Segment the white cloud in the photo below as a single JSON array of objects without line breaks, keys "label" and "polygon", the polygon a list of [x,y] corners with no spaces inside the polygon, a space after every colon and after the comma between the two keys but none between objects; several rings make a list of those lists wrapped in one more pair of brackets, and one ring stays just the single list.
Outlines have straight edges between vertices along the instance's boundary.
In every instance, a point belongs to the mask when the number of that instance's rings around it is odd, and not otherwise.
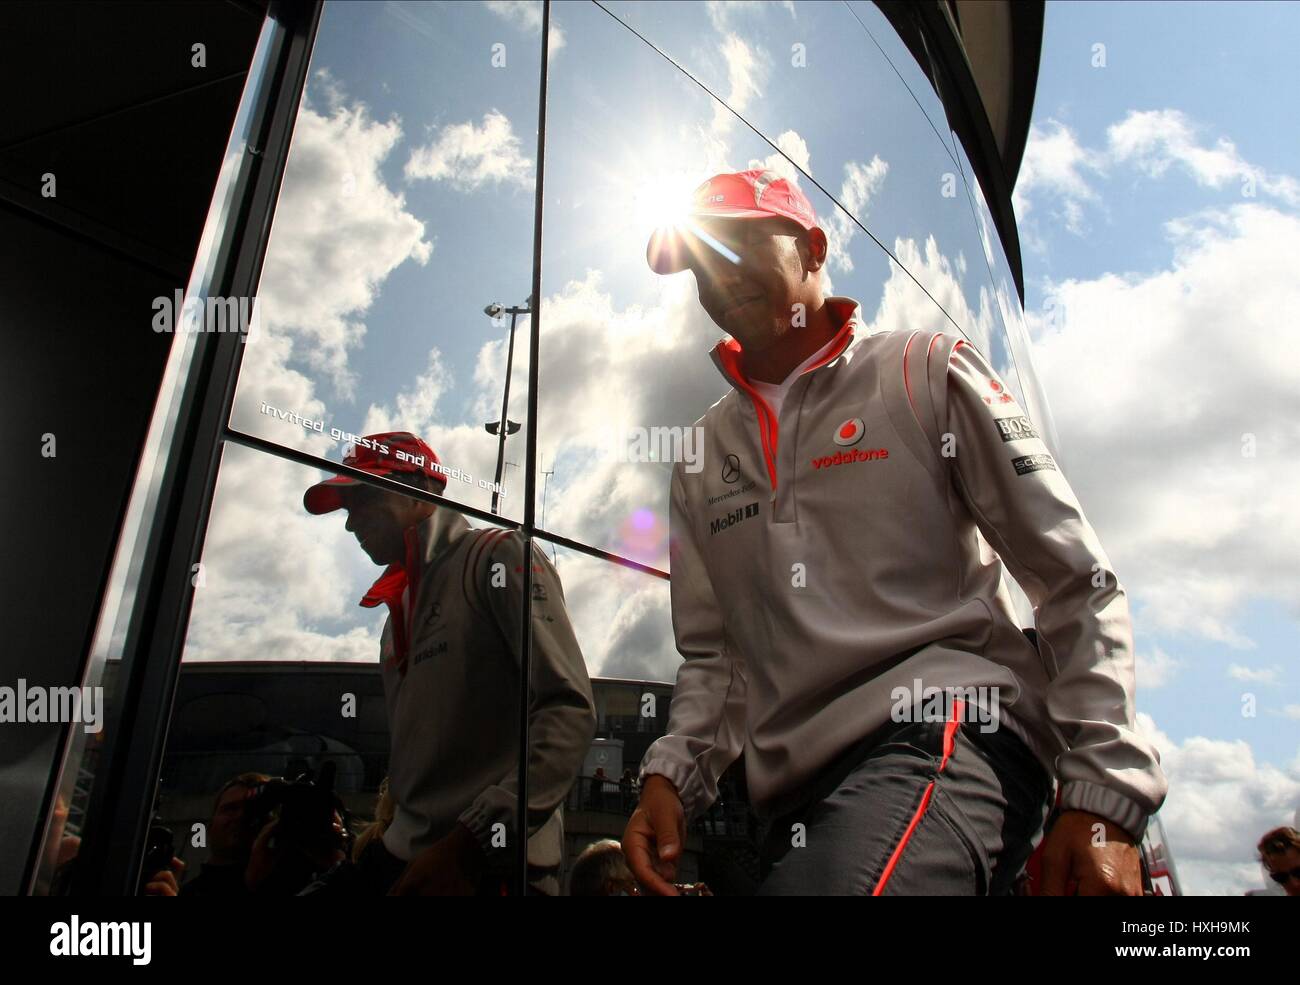
[{"label": "white cloud", "polygon": [[425,434],[437,418],[435,413],[439,400],[449,387],[452,379],[443,364],[440,351],[435,348],[430,351],[426,370],[417,376],[411,388],[396,395],[392,406],[371,404],[365,418],[361,433],[373,433],[396,430],[407,430],[419,435]]},{"label": "white cloud", "polygon": [[477,126],[471,121],[444,126],[434,141],[413,151],[403,171],[407,180],[425,179],[437,181],[446,180],[459,191],[474,191],[490,183],[494,185],[508,184],[524,189],[532,189],[534,182],[534,163],[524,153],[520,139],[513,132],[509,118],[493,109],[484,115],[481,126]]},{"label": "white cloud", "polygon": [[1089,174],[1104,174],[1106,166],[1104,155],[1084,148],[1069,128],[1055,120],[1049,119],[1043,127],[1032,125],[1013,194],[1013,205],[1019,220],[1023,221],[1032,208],[1031,194],[1045,192],[1059,201],[1061,210],[1057,215],[1063,219],[1068,229],[1076,234],[1084,232],[1082,218],[1083,204],[1099,201],[1098,194],[1091,184]]},{"label": "white cloud", "polygon": [[380,572],[361,557],[352,538],[336,518],[309,516],[301,506],[302,494],[318,473],[287,461],[236,446],[226,446],[202,556],[204,583],[196,588],[185,652],[185,660],[376,660],[378,652],[378,627],[372,618],[339,631],[338,623],[361,621],[355,608],[361,592]]},{"label": "white cloud", "polygon": [[1235,624],[1247,599],[1275,599],[1300,616],[1300,571],[1293,562],[1300,529],[1292,495],[1300,480],[1300,361],[1278,357],[1296,342],[1296,332],[1278,313],[1300,308],[1300,288],[1291,258],[1300,254],[1300,219],[1256,203],[1191,216],[1165,226],[1174,252],[1170,268],[1143,276],[1107,274],[1092,280],[1048,284],[1051,313],[1026,312],[1037,342],[1033,359],[1051,399],[1061,440],[1074,463],[1093,463],[1072,471],[1070,479],[1129,591],[1138,603],[1137,620],[1147,630],[1192,634],[1243,649],[1254,645]]},{"label": "white cloud", "polygon": [[1257,669],[1237,664],[1231,664],[1227,672],[1228,676],[1236,680],[1248,682],[1272,684],[1277,682],[1280,671],[1280,667],[1261,668]]},{"label": "white cloud", "polygon": [[769,70],[768,58],[760,49],[751,46],[735,34],[727,34],[717,49],[725,61],[727,84],[727,92],[721,94],[723,102],[714,102],[712,128],[715,135],[722,135],[730,132],[736,123],[735,113],[745,114],[754,98],[761,97]]},{"label": "white cloud", "polygon": [[801,176],[800,169],[807,174],[812,175],[809,149],[806,142],[795,130],[785,130],[774,141],[781,152],[771,154],[762,159],[751,159],[746,168],[762,167],[773,171],[797,185]]},{"label": "white cloud", "polygon": [[883,186],[889,165],[878,156],[874,156],[870,162],[848,161],[844,163],[844,178],[841,185],[838,201],[848,212],[836,208],[830,215],[822,217],[822,223],[828,238],[828,261],[831,268],[845,272],[853,271],[853,266],[849,244],[860,228],[850,215],[866,226],[871,204]]},{"label": "white cloud", "polygon": [[564,589],[567,608],[591,676],[673,682],[681,661],[673,637],[668,583],[660,578],[563,549],[557,552],[557,566]]},{"label": "white cloud", "polygon": [[1300,183],[1288,176],[1270,174],[1246,161],[1240,154],[1231,140],[1220,136],[1211,145],[1199,139],[1197,125],[1185,114],[1176,110],[1130,111],[1122,121],[1107,129],[1108,155],[1112,161],[1131,163],[1150,177],[1160,178],[1174,165],[1187,173],[1200,185],[1218,189],[1230,184],[1240,190],[1251,180],[1259,190],[1292,206],[1300,205]]},{"label": "white cloud", "polygon": [[[1122,120],[1108,127],[1104,147],[1086,148],[1071,128],[1053,118],[1031,128],[1012,201],[1022,223],[1041,200],[1045,202],[1051,215],[1075,235],[1087,234],[1086,209],[1105,207],[1097,184],[1124,168],[1131,168],[1150,178],[1162,179],[1173,167],[1182,171],[1202,187],[1234,190],[1246,200],[1262,193],[1290,206],[1300,205],[1300,182],[1289,176],[1270,173],[1244,159],[1231,140],[1221,136],[1211,142],[1200,136],[1201,127],[1179,110],[1130,110]],[[1046,246],[1033,221],[1023,231],[1026,241],[1041,251]]]},{"label": "white cloud", "polygon": [[[340,396],[350,398],[356,381],[348,366],[348,352],[362,341],[366,329],[362,318],[373,302],[379,286],[396,267],[409,259],[424,265],[434,249],[425,238],[425,226],[406,210],[404,198],[387,187],[379,168],[403,135],[399,119],[376,123],[363,102],[347,103],[328,75],[319,71],[297,121],[259,292],[264,334],[292,338],[292,352],[283,355],[328,376]],[[257,362],[258,343],[252,344],[246,361]]]},{"label": "white cloud", "polygon": [[953,324],[942,313],[947,312],[977,348],[994,362],[995,368],[1009,379],[1008,367],[999,364],[992,342],[995,331],[1000,332],[993,309],[994,300],[990,288],[981,286],[979,294],[980,310],[972,310],[962,289],[956,266],[956,260],[943,252],[934,236],[930,234],[922,245],[911,239],[896,239],[892,247],[898,263],[890,260],[891,277],[882,287],[880,303],[871,331],[884,331],[902,328],[930,328],[950,332]]},{"label": "white cloud", "polygon": [[[538,0],[488,0],[486,7],[493,13],[523,30],[540,35],[542,20],[542,3]],[[548,34],[548,62],[566,43],[565,36],[561,28],[552,21]]]},{"label": "white cloud", "polygon": [[1174,658],[1157,646],[1151,654],[1139,650],[1136,654],[1136,679],[1138,688],[1143,691],[1150,688],[1165,687],[1173,678],[1177,670],[1182,667],[1182,662]]},{"label": "white cloud", "polygon": [[1169,780],[1169,795],[1159,815],[1167,831],[1174,862],[1188,895],[1240,895],[1248,889],[1264,888],[1254,848],[1259,838],[1271,828],[1291,822],[1300,803],[1300,773],[1293,769],[1283,771],[1269,764],[1256,762],[1248,742],[1192,737],[1180,745],[1158,730],[1149,715],[1138,713],[1139,728],[1159,749],[1163,769]]},{"label": "white cloud", "polygon": [[760,14],[775,6],[779,6],[789,13],[792,20],[797,19],[796,9],[792,0],[784,0],[778,5],[765,0],[707,0],[705,5],[712,27],[721,33],[728,31],[741,15]]}]

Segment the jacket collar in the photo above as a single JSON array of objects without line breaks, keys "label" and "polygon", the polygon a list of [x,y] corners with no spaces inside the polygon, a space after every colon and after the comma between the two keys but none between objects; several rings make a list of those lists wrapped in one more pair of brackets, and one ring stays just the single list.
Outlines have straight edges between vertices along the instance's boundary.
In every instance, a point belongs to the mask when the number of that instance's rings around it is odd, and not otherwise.
[{"label": "jacket collar", "polygon": [[444,507],[438,507],[430,516],[405,531],[406,557],[404,562],[390,564],[358,603],[363,607],[372,608],[385,602],[391,607],[399,602],[408,584],[418,584],[420,571],[469,530],[469,526],[463,515]]},{"label": "jacket collar", "polygon": [[[827,296],[824,300],[833,320],[840,322],[840,327],[826,356],[821,360],[808,367],[805,373],[810,372],[838,358],[854,342],[854,334],[861,326],[861,311],[859,303],[853,299],[841,296]],[[738,341],[730,337],[720,340],[709,353],[719,371],[730,384],[746,392],[753,388],[743,371],[742,350]]]}]

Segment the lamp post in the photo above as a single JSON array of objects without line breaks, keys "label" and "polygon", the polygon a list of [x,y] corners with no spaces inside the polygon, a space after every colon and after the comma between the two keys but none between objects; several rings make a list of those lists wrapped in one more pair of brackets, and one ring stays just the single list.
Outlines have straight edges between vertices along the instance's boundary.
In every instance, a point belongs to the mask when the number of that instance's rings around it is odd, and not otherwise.
[{"label": "lamp post", "polygon": [[503,314],[507,313],[511,315],[507,365],[503,394],[501,418],[496,422],[485,423],[485,430],[498,436],[498,451],[491,506],[491,511],[494,515],[499,513],[500,486],[504,467],[504,448],[507,435],[516,433],[522,425],[508,420],[508,400],[512,368],[514,340],[517,315],[531,314],[533,299],[531,295],[522,306],[505,307],[495,302],[485,307],[484,313],[495,322]]}]

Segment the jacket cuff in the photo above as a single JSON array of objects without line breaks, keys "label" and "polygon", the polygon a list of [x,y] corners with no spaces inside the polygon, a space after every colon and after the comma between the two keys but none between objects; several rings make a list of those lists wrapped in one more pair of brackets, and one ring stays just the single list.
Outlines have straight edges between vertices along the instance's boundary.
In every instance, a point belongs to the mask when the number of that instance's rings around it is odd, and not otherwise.
[{"label": "jacket cuff", "polygon": [[467,828],[475,838],[483,852],[485,857],[489,857],[494,851],[492,844],[493,826],[497,821],[506,824],[506,838],[513,838],[514,832],[510,816],[504,816],[502,811],[482,796],[465,810],[458,818],[458,822]]},{"label": "jacket cuff", "polygon": [[654,774],[662,775],[673,784],[682,803],[685,818],[688,823],[705,810],[710,805],[700,803],[699,795],[691,796],[692,786],[690,782],[693,770],[670,758],[660,755],[648,755],[641,767],[638,780],[643,789],[647,776]]},{"label": "jacket cuff", "polygon": [[1060,804],[1060,810],[1083,810],[1107,819],[1126,830],[1134,840],[1135,844],[1141,841],[1149,821],[1149,816],[1144,808],[1134,800],[1105,786],[1084,781],[1067,781],[1063,786]]}]

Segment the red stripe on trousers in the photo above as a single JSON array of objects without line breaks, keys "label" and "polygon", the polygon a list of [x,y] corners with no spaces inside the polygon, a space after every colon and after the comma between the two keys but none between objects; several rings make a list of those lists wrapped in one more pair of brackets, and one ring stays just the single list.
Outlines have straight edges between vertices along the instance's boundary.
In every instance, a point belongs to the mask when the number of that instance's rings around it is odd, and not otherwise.
[{"label": "red stripe on trousers", "polygon": [[[902,837],[892,853],[871,895],[876,896],[882,895],[887,883],[899,862],[906,847],[928,808],[934,790],[935,782],[931,781],[924,793],[921,801]],[[955,747],[956,732],[963,712],[964,702],[958,698],[954,703],[953,715],[946,724],[943,739],[943,754],[938,772],[943,771]]]}]

